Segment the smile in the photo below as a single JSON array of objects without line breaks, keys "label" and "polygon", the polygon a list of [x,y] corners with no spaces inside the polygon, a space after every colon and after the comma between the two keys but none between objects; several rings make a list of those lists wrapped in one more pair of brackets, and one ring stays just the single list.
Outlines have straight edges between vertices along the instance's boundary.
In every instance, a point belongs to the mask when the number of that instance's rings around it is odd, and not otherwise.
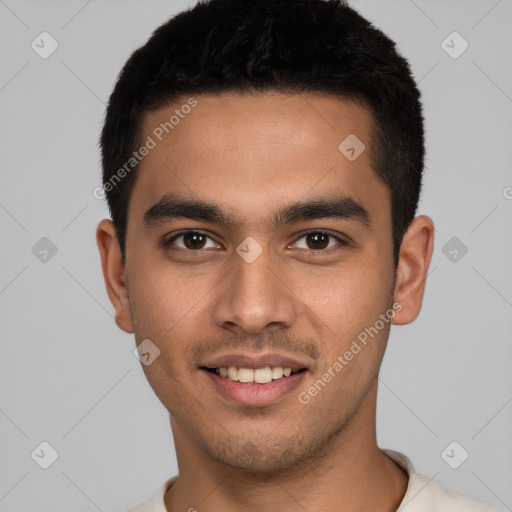
[{"label": "smile", "polygon": [[266,384],[274,380],[278,380],[303,371],[305,369],[293,370],[288,367],[284,368],[280,366],[272,367],[268,366],[260,368],[250,368],[244,367],[230,366],[228,367],[206,368],[206,370],[216,374],[225,379],[228,379],[232,381],[250,384],[251,383]]}]

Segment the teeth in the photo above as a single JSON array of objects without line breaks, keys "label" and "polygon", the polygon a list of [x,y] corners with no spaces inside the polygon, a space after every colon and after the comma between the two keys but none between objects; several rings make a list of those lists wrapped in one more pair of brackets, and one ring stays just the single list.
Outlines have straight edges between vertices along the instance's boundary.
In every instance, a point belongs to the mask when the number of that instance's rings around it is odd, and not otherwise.
[{"label": "teeth", "polygon": [[227,378],[233,381],[238,381],[244,383],[254,383],[263,384],[286,377],[287,377],[298,372],[296,371],[292,372],[291,368],[275,367],[264,367],[255,369],[231,366],[229,367],[224,367],[216,368],[215,372],[223,378]]},{"label": "teeth", "polygon": [[281,367],[275,367],[273,368],[272,369],[272,379],[280,379],[283,375],[283,368]]},{"label": "teeth", "polygon": [[254,382],[254,371],[253,369],[243,368],[239,368],[238,373],[238,381],[242,382],[243,383],[247,383]]},{"label": "teeth", "polygon": [[263,368],[259,368],[255,370],[254,371],[254,381],[258,383],[264,384],[265,383],[271,382],[272,378],[272,372],[270,367],[267,367]]}]

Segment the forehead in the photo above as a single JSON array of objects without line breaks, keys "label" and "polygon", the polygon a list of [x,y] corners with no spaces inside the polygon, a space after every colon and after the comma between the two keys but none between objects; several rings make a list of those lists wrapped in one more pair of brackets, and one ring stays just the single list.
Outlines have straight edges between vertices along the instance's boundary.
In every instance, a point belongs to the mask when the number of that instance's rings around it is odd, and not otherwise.
[{"label": "forehead", "polygon": [[142,122],[141,142],[152,140],[154,146],[140,162],[130,206],[140,219],[145,210],[158,201],[166,192],[177,192],[183,196],[225,205],[226,209],[236,211],[248,219],[263,221],[264,212],[271,207],[338,192],[351,197],[370,211],[389,207],[388,189],[372,169],[371,114],[361,103],[324,94],[286,94],[276,93],[252,94],[226,93],[219,95],[197,95],[147,113]]}]

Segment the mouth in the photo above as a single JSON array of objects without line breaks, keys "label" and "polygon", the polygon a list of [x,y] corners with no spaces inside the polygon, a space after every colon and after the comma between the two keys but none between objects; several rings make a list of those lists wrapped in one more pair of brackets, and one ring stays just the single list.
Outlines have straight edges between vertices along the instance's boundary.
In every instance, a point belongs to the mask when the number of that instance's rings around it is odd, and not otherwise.
[{"label": "mouth", "polygon": [[215,392],[219,393],[221,398],[237,405],[262,406],[276,402],[286,396],[303,381],[308,371],[308,366],[294,359],[271,354],[257,356],[244,354],[226,356],[207,362],[199,368],[213,385]]},{"label": "mouth", "polygon": [[244,367],[230,366],[228,367],[201,367],[201,369],[220,376],[221,378],[230,380],[234,382],[238,382],[248,384],[265,384],[291,376],[307,370],[306,368],[302,368],[295,370],[289,367],[284,368],[279,366],[272,367],[268,366],[257,368],[250,368]]}]

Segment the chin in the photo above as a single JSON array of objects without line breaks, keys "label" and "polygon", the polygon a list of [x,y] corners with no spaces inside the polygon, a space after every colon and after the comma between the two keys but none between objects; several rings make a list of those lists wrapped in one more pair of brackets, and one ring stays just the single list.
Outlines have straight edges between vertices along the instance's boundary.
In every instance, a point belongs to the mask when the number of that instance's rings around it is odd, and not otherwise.
[{"label": "chin", "polygon": [[233,440],[223,446],[222,453],[217,449],[218,445],[207,450],[210,457],[227,466],[254,476],[272,476],[278,473],[287,473],[294,470],[294,468],[304,467],[304,462],[317,452],[318,447],[305,440],[298,442],[296,437],[292,436],[276,444],[256,445],[253,441]]}]

